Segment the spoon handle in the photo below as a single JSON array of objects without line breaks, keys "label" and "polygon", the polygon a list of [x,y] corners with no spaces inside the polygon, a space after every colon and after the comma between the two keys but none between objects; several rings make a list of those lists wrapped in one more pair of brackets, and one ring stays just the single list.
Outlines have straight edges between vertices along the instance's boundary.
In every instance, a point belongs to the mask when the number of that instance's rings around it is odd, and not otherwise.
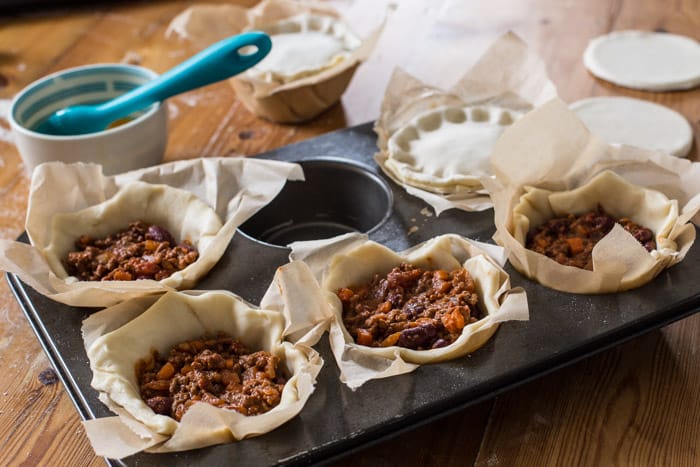
[{"label": "spoon handle", "polygon": [[[248,69],[256,64],[266,56],[272,46],[270,38],[264,32],[252,31],[227,38],[207,48],[171,69],[157,78],[141,86],[112,100],[97,106],[98,110],[109,115],[123,116],[144,108],[156,102],[162,101],[172,96],[210,84],[230,77]],[[241,49],[248,46],[254,47],[255,51],[248,53],[241,53]]]}]

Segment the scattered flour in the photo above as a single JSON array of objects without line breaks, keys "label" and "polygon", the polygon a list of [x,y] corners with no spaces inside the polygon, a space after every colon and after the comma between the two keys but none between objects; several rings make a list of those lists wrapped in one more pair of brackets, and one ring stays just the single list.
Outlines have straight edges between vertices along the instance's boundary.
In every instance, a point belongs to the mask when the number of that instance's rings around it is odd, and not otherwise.
[{"label": "scattered flour", "polygon": [[172,101],[168,101],[167,103],[168,117],[170,120],[177,118],[179,114],[179,107],[174,103]]},{"label": "scattered flour", "polygon": [[10,310],[9,304],[3,303],[0,307],[0,319],[6,324],[5,331],[9,331],[18,327],[20,325],[16,321],[12,319],[12,314]]},{"label": "scattered flour", "polygon": [[177,49],[179,50],[175,50],[168,52],[168,57],[171,58],[175,58],[184,57],[186,53],[185,50]]},{"label": "scattered flour", "polygon": [[9,127],[9,122],[6,120],[9,114],[11,101],[10,99],[0,99],[0,120],[3,120],[0,123],[0,141],[3,141],[14,144],[14,139]]},{"label": "scattered flour", "polygon": [[122,57],[121,63],[123,63],[133,65],[140,65],[142,62],[142,57],[140,53],[133,51],[127,51],[123,58]]}]

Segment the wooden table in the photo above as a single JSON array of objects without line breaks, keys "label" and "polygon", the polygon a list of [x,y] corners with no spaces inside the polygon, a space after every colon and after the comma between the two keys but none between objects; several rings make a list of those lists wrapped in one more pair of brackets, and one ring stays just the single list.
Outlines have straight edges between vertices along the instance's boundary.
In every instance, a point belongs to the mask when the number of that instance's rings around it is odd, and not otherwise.
[{"label": "wooden table", "polygon": [[[171,130],[166,159],[253,154],[375,118],[388,76],[396,64],[430,82],[445,87],[461,76],[493,40],[508,29],[515,31],[542,55],[562,98],[568,101],[595,95],[624,95],[660,102],[683,113],[693,125],[696,143],[690,158],[697,160],[700,90],[659,94],[626,90],[592,78],[582,66],[581,55],[590,38],[612,30],[629,29],[667,30],[700,39],[700,4],[694,2],[669,3],[649,0],[594,0],[575,2],[556,0],[427,1],[403,0],[388,8],[389,1],[335,0],[362,29],[389,13],[386,28],[372,59],[361,68],[340,104],[308,124],[297,126],[276,125],[256,118],[242,107],[227,84],[218,84],[170,100]],[[700,367],[695,360],[700,336],[700,316],[695,316],[634,340],[447,417],[362,450],[336,465],[599,465],[699,465],[700,459]],[[165,28],[175,15],[194,2],[172,1],[113,4],[94,8],[56,10],[0,19],[0,98],[8,99],[31,81],[58,69],[97,62],[130,60],[162,72],[191,53],[164,37]],[[3,279],[0,283],[0,454],[3,463],[29,465],[102,465],[87,441],[78,416],[61,384],[56,384],[44,353]],[[4,120],[0,120],[0,238],[16,238],[23,230],[29,182]]]}]

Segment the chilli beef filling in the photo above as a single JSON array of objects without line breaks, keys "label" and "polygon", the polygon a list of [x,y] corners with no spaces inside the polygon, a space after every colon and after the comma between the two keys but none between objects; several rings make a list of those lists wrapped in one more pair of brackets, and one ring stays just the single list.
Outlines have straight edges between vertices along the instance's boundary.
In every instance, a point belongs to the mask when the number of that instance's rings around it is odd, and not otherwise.
[{"label": "chilli beef filling", "polygon": [[287,379],[279,367],[279,358],[265,351],[252,352],[238,341],[220,333],[216,338],[207,337],[181,343],[172,348],[166,358],[154,351],[150,359],[138,361],[135,369],[141,397],[154,412],[180,420],[191,405],[199,401],[218,407],[234,410],[245,415],[255,415],[267,412],[280,403],[283,389]]},{"label": "chilli beef filling", "polygon": [[478,299],[474,281],[466,269],[462,268],[450,272],[443,270],[424,270],[409,264],[403,263],[382,277],[377,273],[368,284],[338,289],[337,294],[343,304],[343,323],[356,342],[361,345],[376,347],[398,346],[416,350],[425,350],[447,346],[457,339],[465,326],[482,318],[478,305]]},{"label": "chilli beef filling", "polygon": [[177,243],[169,231],[157,225],[149,225],[144,222],[138,221],[130,224],[127,229],[101,239],[95,239],[86,235],[81,236],[74,244],[78,251],[69,252],[64,261],[64,265],[68,273],[84,281],[118,280],[123,281],[142,279],[162,280],[193,263],[197,260],[199,253],[188,239]]},{"label": "chilli beef filling", "polygon": [[626,217],[617,219],[605,212],[603,208],[598,206],[597,210],[578,215],[569,214],[551,219],[542,225],[528,232],[526,243],[526,248],[547,256],[561,264],[589,270],[593,270],[592,257],[592,251],[597,242],[610,232],[617,222],[631,234],[649,251],[656,249],[656,244],[654,234],[651,230],[632,221]]}]

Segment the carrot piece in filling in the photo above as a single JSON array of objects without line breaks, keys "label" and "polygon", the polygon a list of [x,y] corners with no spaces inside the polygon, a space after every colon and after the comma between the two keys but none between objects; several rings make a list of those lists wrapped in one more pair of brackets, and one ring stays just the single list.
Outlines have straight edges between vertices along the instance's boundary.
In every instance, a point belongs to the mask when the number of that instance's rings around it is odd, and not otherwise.
[{"label": "carrot piece in filling", "polygon": [[583,251],[584,250],[584,246],[583,241],[580,237],[570,237],[566,239],[567,244],[568,243],[571,254],[575,255]]}]

